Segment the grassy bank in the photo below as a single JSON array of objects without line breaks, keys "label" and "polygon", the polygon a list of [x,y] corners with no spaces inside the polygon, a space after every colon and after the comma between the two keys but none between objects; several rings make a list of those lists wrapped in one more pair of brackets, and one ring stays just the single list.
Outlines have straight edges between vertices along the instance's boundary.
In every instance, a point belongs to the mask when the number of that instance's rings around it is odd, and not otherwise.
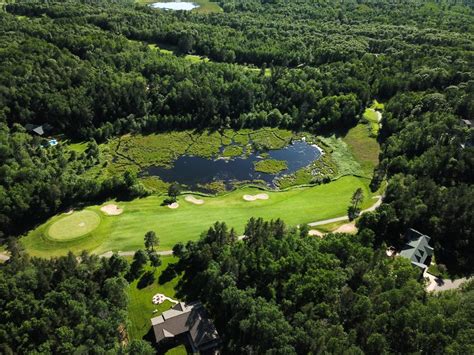
[{"label": "grassy bank", "polygon": [[[236,228],[237,233],[242,234],[245,225],[250,217],[261,217],[265,219],[281,218],[290,226],[345,215],[352,195],[358,187],[362,188],[366,198],[361,208],[369,207],[373,202],[368,186],[369,180],[350,176],[346,176],[328,184],[307,188],[294,189],[283,192],[268,192],[269,200],[247,202],[242,199],[244,194],[258,194],[259,190],[252,188],[244,188],[218,197],[203,197],[204,205],[195,205],[185,201],[183,197],[177,198],[180,205],[179,209],[170,209],[166,206],[160,206],[163,199],[155,196],[117,204],[124,209],[123,214],[116,216],[103,216],[101,224],[92,232],[78,240],[63,242],[52,241],[44,236],[50,224],[65,216],[61,215],[54,217],[20,240],[31,255],[47,257],[66,254],[69,250],[79,252],[85,249],[99,254],[111,250],[117,251],[134,250],[143,247],[143,235],[150,230],[154,230],[160,238],[160,250],[169,250],[178,242],[198,239],[200,234],[216,221],[224,221],[231,227]],[[100,213],[100,206],[91,206],[86,209]]]}]

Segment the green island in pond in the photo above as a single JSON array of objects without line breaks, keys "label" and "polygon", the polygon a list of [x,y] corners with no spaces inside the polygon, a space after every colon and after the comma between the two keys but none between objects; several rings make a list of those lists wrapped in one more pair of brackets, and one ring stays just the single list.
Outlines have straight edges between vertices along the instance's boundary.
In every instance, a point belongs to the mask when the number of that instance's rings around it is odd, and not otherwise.
[{"label": "green island in pond", "polygon": [[270,174],[275,174],[287,169],[288,165],[287,165],[286,161],[277,160],[271,159],[265,159],[267,160],[262,160],[255,163],[255,169],[256,171]]}]

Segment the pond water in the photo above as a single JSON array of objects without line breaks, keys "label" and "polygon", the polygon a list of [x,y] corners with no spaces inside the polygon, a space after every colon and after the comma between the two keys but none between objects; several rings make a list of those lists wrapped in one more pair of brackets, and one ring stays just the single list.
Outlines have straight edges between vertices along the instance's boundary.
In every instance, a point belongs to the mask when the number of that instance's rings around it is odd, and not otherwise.
[{"label": "pond water", "polygon": [[197,184],[206,184],[215,181],[223,181],[228,187],[233,182],[238,181],[261,180],[265,181],[269,187],[275,187],[275,179],[286,174],[292,173],[310,164],[319,158],[321,153],[317,146],[309,144],[303,141],[296,141],[286,147],[281,149],[267,151],[268,155],[265,159],[285,160],[289,168],[276,174],[268,174],[255,171],[254,166],[254,162],[264,159],[259,155],[263,153],[253,153],[246,157],[239,157],[231,159],[208,159],[200,157],[184,155],[175,160],[172,168],[152,167],[147,168],[144,172],[149,175],[158,177],[165,182],[176,182],[186,185],[191,188],[197,188]]},{"label": "pond water", "polygon": [[184,2],[176,1],[174,2],[159,2],[153,3],[150,5],[152,8],[156,8],[170,10],[181,10],[190,11],[200,6],[196,4],[191,2]]}]

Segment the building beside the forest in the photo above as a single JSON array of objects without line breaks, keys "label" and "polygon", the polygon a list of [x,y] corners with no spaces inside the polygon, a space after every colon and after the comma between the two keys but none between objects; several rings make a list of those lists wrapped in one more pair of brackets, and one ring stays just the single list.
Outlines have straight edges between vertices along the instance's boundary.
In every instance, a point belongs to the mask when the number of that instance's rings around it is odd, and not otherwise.
[{"label": "building beside the forest", "polygon": [[427,236],[415,230],[410,228],[405,235],[407,242],[401,251],[400,256],[404,257],[410,260],[413,265],[418,267],[423,270],[427,268],[433,254],[434,249],[429,245],[430,237]]},{"label": "building beside the forest", "polygon": [[50,124],[47,123],[42,125],[27,124],[25,125],[25,129],[29,132],[35,133],[38,135],[42,136],[53,128]]},{"label": "building beside the forest", "polygon": [[161,315],[151,319],[153,329],[157,343],[165,345],[169,345],[169,343],[175,343],[184,342],[194,354],[196,352],[212,353],[217,349],[220,343],[220,339],[217,331],[212,321],[208,317],[207,313],[203,306],[200,302],[196,302],[188,303],[180,302]]}]

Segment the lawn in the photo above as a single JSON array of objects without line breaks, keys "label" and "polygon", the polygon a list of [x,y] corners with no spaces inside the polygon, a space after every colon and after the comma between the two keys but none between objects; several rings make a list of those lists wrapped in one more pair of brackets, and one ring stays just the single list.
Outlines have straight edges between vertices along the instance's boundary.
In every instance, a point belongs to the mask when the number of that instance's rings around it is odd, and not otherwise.
[{"label": "lawn", "polygon": [[59,241],[72,240],[85,235],[96,229],[99,225],[101,221],[100,216],[95,212],[88,210],[84,210],[82,211],[74,212],[70,215],[68,215],[51,224],[46,233],[49,238]]},{"label": "lawn", "polygon": [[[155,281],[150,285],[141,289],[137,287],[139,279],[132,281],[129,287],[129,296],[128,317],[130,321],[130,325],[128,328],[128,332],[131,339],[141,339],[148,333],[151,328],[150,319],[157,316],[172,307],[173,303],[166,301],[159,305],[152,304],[152,298],[155,294],[160,293],[175,300],[175,287],[178,281],[178,277],[162,285],[158,284],[158,279],[163,270],[165,270],[169,263],[177,262],[177,258],[171,256],[161,257],[162,264],[155,272]],[[144,271],[153,270],[152,266],[147,266]]]},{"label": "lawn", "polygon": [[[222,196],[210,197],[203,197],[205,204],[195,205],[185,201],[183,197],[178,197],[179,209],[170,209],[166,206],[161,206],[163,198],[152,196],[127,202],[117,202],[125,210],[120,216],[102,216],[100,225],[86,237],[74,241],[62,242],[48,240],[44,234],[50,224],[63,216],[55,216],[20,240],[31,255],[47,257],[66,254],[70,250],[77,253],[84,249],[99,254],[112,250],[117,251],[135,250],[143,247],[143,235],[150,230],[154,230],[160,238],[160,250],[169,250],[178,242],[198,239],[200,234],[216,221],[224,221],[231,227],[235,227],[238,234],[242,234],[246,223],[250,217],[260,217],[267,219],[281,218],[289,225],[311,222],[345,215],[352,195],[359,186],[363,189],[365,198],[362,208],[370,206],[373,202],[368,186],[369,180],[352,176],[346,176],[330,183],[308,188],[301,188],[280,192],[268,191],[269,200],[247,202],[242,199],[244,194],[258,194],[260,190],[253,188],[242,188]],[[86,208],[101,214],[99,205]]]}]

